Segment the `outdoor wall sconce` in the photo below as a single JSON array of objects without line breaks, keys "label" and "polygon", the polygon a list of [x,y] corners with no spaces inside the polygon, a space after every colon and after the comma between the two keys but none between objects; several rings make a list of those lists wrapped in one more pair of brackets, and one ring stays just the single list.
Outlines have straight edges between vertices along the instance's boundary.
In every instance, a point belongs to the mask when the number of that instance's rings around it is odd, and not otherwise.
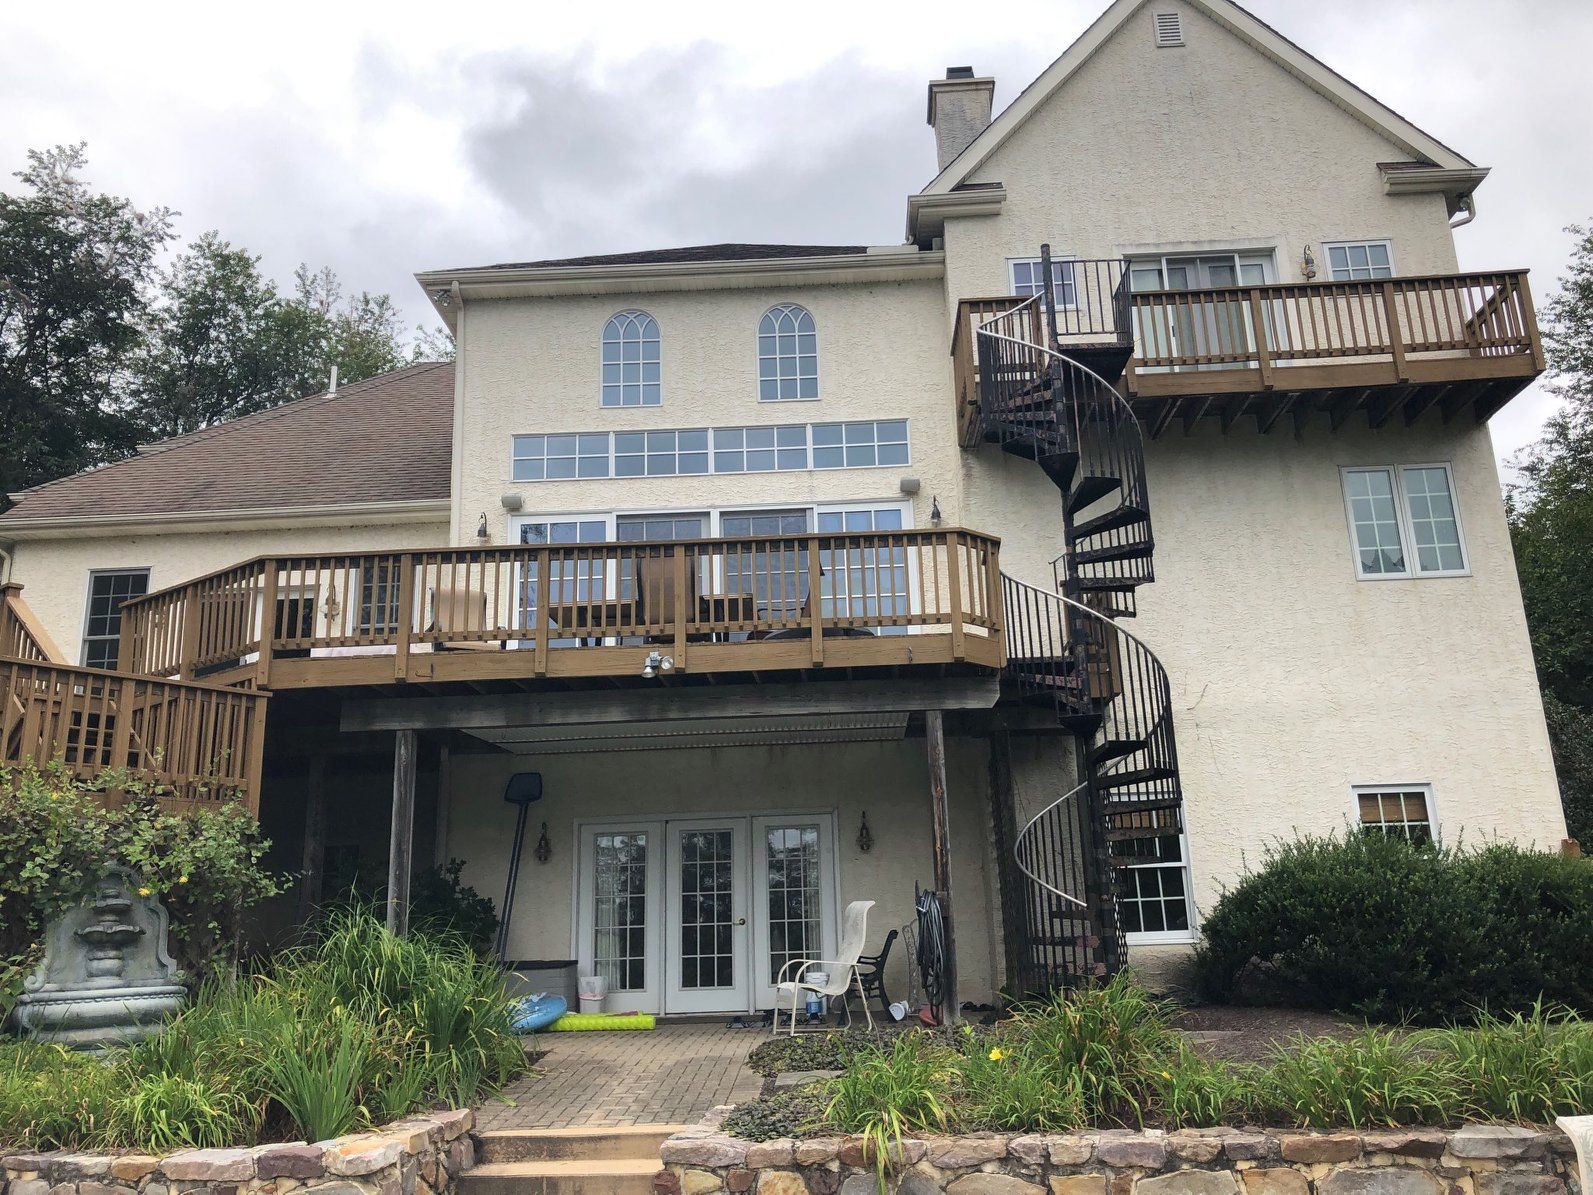
[{"label": "outdoor wall sconce", "polygon": [[539,863],[544,864],[550,860],[552,852],[548,834],[548,828],[547,823],[543,821],[538,841],[534,849],[534,856]]},{"label": "outdoor wall sconce", "polygon": [[489,535],[487,516],[485,512],[481,513],[476,533],[476,537],[480,540],[484,541],[488,539]]},{"label": "outdoor wall sconce", "polygon": [[859,850],[864,853],[870,852],[874,843],[874,838],[868,823],[865,810],[862,815],[860,826],[857,837],[857,845]]},{"label": "outdoor wall sconce", "polygon": [[646,658],[641,674],[645,678],[652,679],[660,673],[671,673],[674,669],[675,663],[672,657],[662,655],[656,650],[650,652]]},{"label": "outdoor wall sconce", "polygon": [[942,523],[942,513],[938,501],[938,496],[932,497],[932,506],[930,514],[931,527],[940,527]]},{"label": "outdoor wall sconce", "polygon": [[1306,245],[1303,250],[1301,271],[1304,279],[1308,281],[1314,279],[1317,275],[1317,266],[1310,245]]}]

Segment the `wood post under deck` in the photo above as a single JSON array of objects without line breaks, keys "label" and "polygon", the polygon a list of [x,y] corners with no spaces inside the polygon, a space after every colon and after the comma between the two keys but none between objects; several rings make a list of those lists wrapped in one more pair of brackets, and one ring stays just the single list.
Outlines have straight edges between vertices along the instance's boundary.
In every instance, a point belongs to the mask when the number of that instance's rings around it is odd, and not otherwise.
[{"label": "wood post under deck", "polygon": [[945,960],[941,1000],[937,1010],[941,1024],[954,1024],[959,1016],[951,870],[950,865],[949,818],[943,714],[938,708],[925,712],[926,740],[932,805],[933,863],[933,882],[940,899],[943,919]]},{"label": "wood post under deck", "polygon": [[299,893],[298,914],[301,924],[309,921],[319,902],[323,885],[327,812],[327,758],[325,752],[318,752],[311,757],[306,785],[306,807],[302,861],[303,876]]},{"label": "wood post under deck", "polygon": [[387,929],[398,935],[407,935],[409,923],[410,878],[413,852],[413,826],[416,780],[416,733],[412,728],[395,731],[393,793],[386,916]]}]

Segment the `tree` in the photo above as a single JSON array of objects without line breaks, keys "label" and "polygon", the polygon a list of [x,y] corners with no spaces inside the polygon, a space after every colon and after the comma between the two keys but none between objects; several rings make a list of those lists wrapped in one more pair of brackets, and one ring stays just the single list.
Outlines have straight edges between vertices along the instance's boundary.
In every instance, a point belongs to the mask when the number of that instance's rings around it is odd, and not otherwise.
[{"label": "tree", "polygon": [[153,335],[141,369],[140,422],[152,437],[174,436],[324,390],[335,366],[341,383],[352,383],[399,367],[441,347],[434,338],[421,340],[406,354],[398,309],[389,295],[363,292],[345,298],[340,281],[331,269],[297,268],[293,295],[284,298],[260,271],[260,260],[209,232],[192,244],[162,277],[162,295],[155,314]]},{"label": "tree", "polygon": [[27,167],[15,175],[22,185],[15,193],[0,192],[0,511],[10,504],[6,494],[126,454],[139,437],[127,411],[129,370],[145,338],[147,299],[158,253],[172,237],[169,209],[141,211],[129,200],[95,192],[79,175],[86,162],[83,144],[29,152]]},{"label": "tree", "polygon": [[1544,335],[1551,390],[1564,402],[1546,424],[1543,436],[1516,460],[1522,479],[1508,494],[1507,507],[1528,622],[1571,834],[1593,841],[1593,231],[1575,226],[1569,230],[1576,238],[1569,266],[1544,314]]}]

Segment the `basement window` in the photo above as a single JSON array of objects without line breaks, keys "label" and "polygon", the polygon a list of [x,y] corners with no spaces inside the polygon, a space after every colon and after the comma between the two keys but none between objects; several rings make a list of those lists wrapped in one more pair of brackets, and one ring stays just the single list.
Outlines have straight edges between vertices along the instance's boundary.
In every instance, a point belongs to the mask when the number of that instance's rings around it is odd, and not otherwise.
[{"label": "basement window", "polygon": [[1404,785],[1400,786],[1359,786],[1353,790],[1358,821],[1363,832],[1404,838],[1419,845],[1432,842],[1434,835],[1434,820],[1432,816],[1431,788],[1427,785]]},{"label": "basement window", "polygon": [[1181,14],[1177,12],[1162,12],[1154,15],[1155,47],[1160,48],[1170,48],[1181,47],[1185,44],[1183,36]]}]

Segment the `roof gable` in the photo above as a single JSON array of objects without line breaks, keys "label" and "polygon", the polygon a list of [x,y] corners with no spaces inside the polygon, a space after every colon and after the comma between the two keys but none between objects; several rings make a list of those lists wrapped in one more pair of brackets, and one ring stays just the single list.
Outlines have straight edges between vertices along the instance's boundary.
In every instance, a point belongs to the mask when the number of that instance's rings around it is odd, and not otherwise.
[{"label": "roof gable", "polygon": [[[1410,155],[1441,170],[1480,173],[1475,164],[1415,126],[1231,0],[1183,0],[1191,6]],[[1117,0],[918,194],[925,196],[950,194],[979,170],[1002,144],[1074,76],[1076,72],[1150,0]]]}]

